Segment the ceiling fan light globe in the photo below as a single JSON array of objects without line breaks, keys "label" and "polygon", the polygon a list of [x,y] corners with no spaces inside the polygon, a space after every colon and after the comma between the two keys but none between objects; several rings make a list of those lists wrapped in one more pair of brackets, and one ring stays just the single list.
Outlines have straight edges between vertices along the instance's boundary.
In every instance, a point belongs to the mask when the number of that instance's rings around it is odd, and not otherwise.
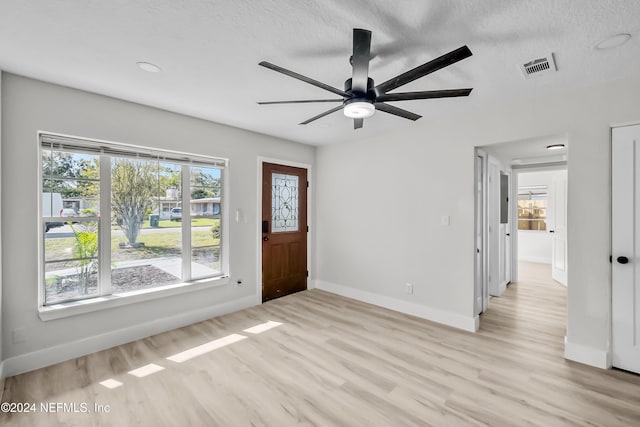
[{"label": "ceiling fan light globe", "polygon": [[344,106],[343,112],[346,117],[353,118],[366,118],[370,117],[375,113],[375,109],[374,105],[368,102],[361,102],[352,102]]}]

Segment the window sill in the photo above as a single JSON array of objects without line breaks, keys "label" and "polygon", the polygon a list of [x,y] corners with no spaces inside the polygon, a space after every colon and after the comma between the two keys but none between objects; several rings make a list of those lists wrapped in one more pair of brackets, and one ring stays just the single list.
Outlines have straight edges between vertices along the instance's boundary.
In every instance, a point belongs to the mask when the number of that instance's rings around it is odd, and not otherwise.
[{"label": "window sill", "polygon": [[161,298],[227,285],[230,281],[228,276],[204,279],[192,282],[175,284],[154,288],[101,297],[92,298],[83,300],[38,307],[39,316],[42,321],[47,321],[108,309],[141,302],[149,301]]}]

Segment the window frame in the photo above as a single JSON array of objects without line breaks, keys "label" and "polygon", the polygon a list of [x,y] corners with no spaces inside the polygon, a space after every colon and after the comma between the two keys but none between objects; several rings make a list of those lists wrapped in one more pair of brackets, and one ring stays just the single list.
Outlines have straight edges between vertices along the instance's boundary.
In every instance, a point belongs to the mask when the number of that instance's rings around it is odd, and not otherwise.
[{"label": "window frame", "polygon": [[[59,134],[41,131],[38,135],[37,199],[38,243],[38,311],[41,319],[45,321],[143,301],[151,300],[229,284],[229,219],[228,196],[229,182],[229,160],[224,158],[153,148],[142,146]],[[220,273],[205,277],[192,278],[191,273],[192,250],[191,245],[191,213],[190,208],[181,222],[181,239],[182,279],[177,283],[167,284],[149,288],[117,293],[113,293],[111,281],[111,166],[113,157],[128,157],[157,161],[174,162],[181,165],[182,195],[182,206],[190,206],[190,175],[192,167],[220,168],[222,182],[220,188]],[[100,155],[99,198],[101,216],[98,225],[98,258],[99,262],[97,294],[90,297],[45,305],[45,236],[42,200],[43,182],[42,155],[47,145],[60,148],[76,147],[78,152]],[[59,217],[47,217],[47,221],[54,221]]]},{"label": "window frame", "polygon": [[[516,204],[517,230],[525,232],[546,233],[548,225],[548,218],[547,214],[548,208],[548,197],[549,195],[547,185],[543,186],[528,186],[518,188],[518,196]],[[526,218],[520,218],[520,210],[527,209],[533,210],[538,209],[544,209],[545,213],[544,217]],[[535,221],[543,221],[545,225],[545,229],[520,229],[520,221],[527,221],[531,225]],[[544,208],[538,208],[532,205],[527,207],[522,208],[519,206],[521,201],[533,202],[537,200],[541,200],[545,202]]]}]

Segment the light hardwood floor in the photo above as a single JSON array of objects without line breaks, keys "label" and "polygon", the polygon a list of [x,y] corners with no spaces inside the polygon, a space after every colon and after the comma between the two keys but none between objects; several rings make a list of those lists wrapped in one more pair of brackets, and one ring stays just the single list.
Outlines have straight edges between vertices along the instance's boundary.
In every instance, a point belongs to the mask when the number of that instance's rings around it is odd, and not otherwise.
[{"label": "light hardwood floor", "polygon": [[[489,311],[481,317],[481,329],[475,335],[316,290],[306,291],[242,311],[11,378],[6,380],[4,402],[45,402],[87,404],[90,413],[41,413],[0,415],[1,426],[278,426],[301,425],[334,426],[454,426],[477,425],[506,426],[535,425],[640,426],[640,376],[616,370],[600,370],[563,359],[566,288],[553,282],[532,280],[510,285],[503,297],[491,299]],[[232,334],[248,337],[180,363],[166,358]],[[164,369],[144,377],[135,377],[127,372],[153,363]],[[243,330],[268,321],[277,321],[283,324],[256,335]],[[123,384],[110,390],[99,383],[110,378]],[[110,405],[110,413],[93,413],[95,404]]]}]

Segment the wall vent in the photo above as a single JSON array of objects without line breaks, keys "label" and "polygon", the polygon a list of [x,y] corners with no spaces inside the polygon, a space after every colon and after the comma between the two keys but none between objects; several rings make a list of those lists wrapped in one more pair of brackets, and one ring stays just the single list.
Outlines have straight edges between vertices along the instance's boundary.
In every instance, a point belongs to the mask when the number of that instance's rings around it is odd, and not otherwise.
[{"label": "wall vent", "polygon": [[552,53],[544,57],[532,60],[520,65],[518,67],[525,78],[528,79],[542,75],[552,73],[556,71],[556,67],[554,59]]}]

